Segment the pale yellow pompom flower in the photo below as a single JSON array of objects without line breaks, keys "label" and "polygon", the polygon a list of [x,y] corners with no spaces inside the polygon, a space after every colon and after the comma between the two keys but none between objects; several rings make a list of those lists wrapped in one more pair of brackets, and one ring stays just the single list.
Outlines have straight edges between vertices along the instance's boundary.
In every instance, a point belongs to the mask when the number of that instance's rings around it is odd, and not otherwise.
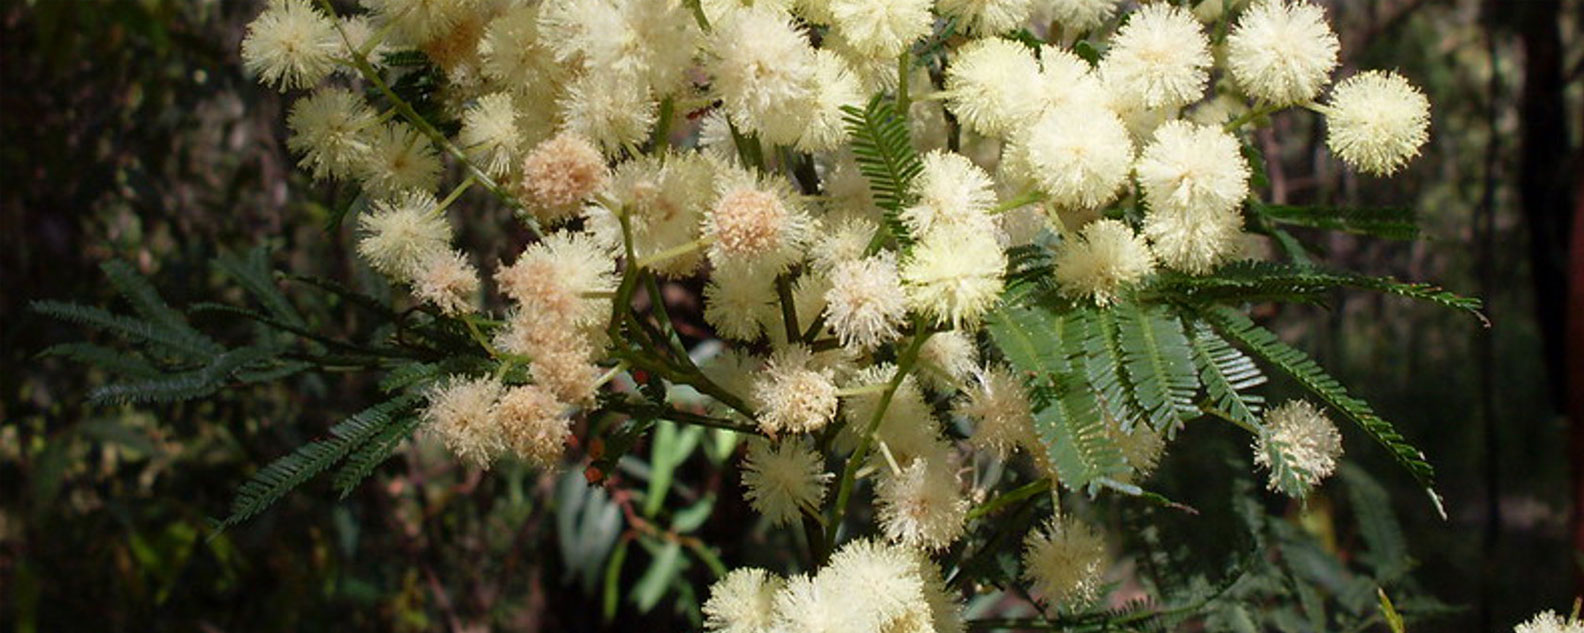
[{"label": "pale yellow pompom flower", "polygon": [[873,239],[879,224],[867,218],[856,216],[847,216],[839,219],[816,236],[809,249],[810,264],[815,271],[828,274],[838,265],[864,258],[869,242]]},{"label": "pale yellow pompom flower", "polygon": [[1123,122],[1110,110],[1096,106],[1076,107],[1048,109],[1024,136],[1016,138],[1009,149],[1007,169],[1014,177],[1032,182],[1047,195],[1050,203],[1064,209],[1083,210],[1098,208],[1114,199],[1129,177],[1134,159],[1132,138]]},{"label": "pale yellow pompom flower", "polygon": [[1423,93],[1400,75],[1387,71],[1368,71],[1339,82],[1333,89],[1330,100],[1320,111],[1326,116],[1328,148],[1346,163],[1366,173],[1383,176],[1393,174],[1419,153],[1421,146],[1429,139],[1430,103]]},{"label": "pale yellow pompom flower", "polygon": [[766,364],[763,374],[755,381],[752,394],[758,410],[757,422],[762,431],[770,434],[815,432],[827,425],[836,414],[838,402],[837,389],[830,371],[811,368],[812,355],[805,347],[792,346],[775,353]]},{"label": "pale yellow pompom flower", "polygon": [[894,260],[888,253],[872,257],[840,263],[831,270],[829,289],[824,295],[828,316],[828,323],[843,345],[870,348],[894,340],[900,335],[899,328],[906,320],[906,299]]},{"label": "pale yellow pompom flower", "polygon": [[819,572],[816,582],[827,592],[828,604],[844,616],[845,628],[839,630],[866,631],[918,630],[909,624],[929,626],[932,613],[925,591],[923,558],[913,548],[867,539],[859,539],[845,544],[831,556],[829,564]]},{"label": "pale yellow pompom flower", "polygon": [[540,6],[523,4],[508,9],[487,24],[479,44],[482,74],[500,88],[520,94],[544,89],[546,84],[554,85],[564,81],[567,71],[555,58],[539,24]]},{"label": "pale yellow pompom flower", "polygon": [[480,5],[482,0],[359,0],[379,21],[391,25],[393,38],[411,45],[422,45],[448,35],[458,23],[473,15]]},{"label": "pale yellow pompom flower", "polygon": [[350,177],[371,158],[372,140],[378,124],[377,114],[364,99],[342,87],[325,87],[293,103],[287,122],[292,133],[288,140],[288,147],[302,157],[298,165],[310,171],[315,179]]},{"label": "pale yellow pompom flower", "polygon": [[1100,26],[1115,15],[1120,0],[1036,0],[1034,14],[1045,21],[1055,21],[1065,30],[1072,33],[1080,33],[1092,30]]},{"label": "pale yellow pompom flower", "polygon": [[1267,410],[1263,418],[1264,426],[1254,445],[1255,463],[1271,470],[1268,487],[1273,490],[1284,490],[1290,492],[1311,488],[1332,473],[1343,450],[1341,435],[1335,425],[1320,409],[1305,401],[1293,400]]},{"label": "pale yellow pompom flower", "polygon": [[1243,216],[1237,208],[1221,212],[1201,213],[1162,211],[1151,211],[1144,217],[1143,232],[1152,244],[1151,249],[1163,266],[1191,274],[1199,275],[1208,274],[1225,261],[1239,257],[1243,250]]},{"label": "pale yellow pompom flower", "polygon": [[822,49],[815,52],[815,90],[810,101],[808,113],[809,120],[794,145],[799,149],[808,152],[837,151],[849,139],[842,106],[863,106],[864,98],[858,80],[845,61],[838,54]]},{"label": "pale yellow pompom flower", "polygon": [[1088,62],[1067,50],[1048,45],[1040,47],[1041,106],[1043,110],[1074,107],[1083,108],[1108,107],[1109,95],[1105,87]]},{"label": "pale yellow pompom flower", "polygon": [[982,34],[997,34],[1014,30],[1026,23],[1030,16],[1033,0],[938,0],[936,4],[937,10],[943,15],[957,18],[964,29],[971,33]]},{"label": "pale yellow pompom flower", "polygon": [[816,56],[804,33],[785,12],[760,3],[748,8],[732,11],[715,25],[707,49],[713,54],[709,68],[714,79],[711,86],[720,96],[732,122],[760,135],[763,142],[776,144],[792,144],[800,137],[809,118],[809,110],[818,89],[814,83],[817,69]]},{"label": "pale yellow pompom flower", "polygon": [[432,141],[410,125],[393,121],[371,136],[371,146],[367,159],[357,170],[357,174],[367,192],[376,197],[393,196],[408,190],[418,190],[432,193],[439,185],[443,167]]},{"label": "pale yellow pompom flower", "polygon": [[1174,120],[1166,123],[1156,130],[1154,140],[1143,149],[1136,167],[1139,182],[1151,212],[1180,213],[1198,217],[1235,211],[1248,195],[1250,171],[1241,153],[1238,140],[1218,127],[1200,125],[1181,120]]},{"label": "pale yellow pompom flower", "polygon": [[1111,45],[1100,65],[1101,76],[1117,99],[1130,108],[1151,110],[1181,106],[1199,100],[1205,92],[1211,60],[1209,41],[1198,22],[1186,10],[1164,3],[1148,4],[1132,14],[1127,22],[1111,39]]},{"label": "pale yellow pompom flower", "polygon": [[1032,450],[1039,445],[1035,432],[1032,407],[1025,387],[1012,371],[1002,366],[991,366],[981,372],[975,385],[966,390],[967,399],[959,403],[956,409],[958,413],[974,422],[974,427],[968,441],[977,449],[990,452],[1003,459],[1020,447],[1028,447]]},{"label": "pale yellow pompom flower", "polygon": [[728,172],[722,174],[717,183],[717,196],[713,205],[705,214],[702,233],[710,242],[707,253],[710,261],[718,266],[745,266],[783,270],[800,259],[814,229],[814,222],[784,179],[755,176],[746,172]]},{"label": "pale yellow pompom flower", "polygon": [[866,56],[895,56],[929,33],[934,19],[931,10],[932,0],[830,0],[828,7],[832,22],[832,28],[839,33],[844,41],[860,54]]},{"label": "pale yellow pompom flower", "polygon": [[584,200],[602,187],[609,176],[605,160],[586,138],[573,134],[564,133],[541,143],[531,151],[523,161],[520,194],[524,202],[536,217],[550,225],[573,217]]},{"label": "pale yellow pompom flower", "polygon": [[1048,607],[1057,605],[1080,606],[1096,598],[1101,585],[1106,549],[1104,539],[1085,523],[1070,517],[1052,519],[1043,530],[1033,530],[1026,536],[1023,560],[1024,577],[1032,586],[1033,593]]},{"label": "pale yellow pompom flower", "polygon": [[770,633],[773,622],[774,597],[786,584],[785,579],[759,568],[739,568],[729,572],[710,587],[709,596],[700,609],[705,618],[704,629],[713,633]]},{"label": "pale yellow pompom flower", "polygon": [[607,155],[616,156],[626,149],[647,139],[658,115],[658,104],[647,84],[638,76],[629,72],[608,71],[604,72],[584,72],[566,84],[566,96],[557,102],[557,115],[564,123],[564,132],[574,134],[588,141]]},{"label": "pale yellow pompom flower", "polygon": [[501,428],[507,446],[519,458],[538,468],[551,469],[558,465],[571,435],[570,420],[562,415],[565,407],[552,392],[540,385],[521,385],[506,389],[494,406],[493,414]]},{"label": "pale yellow pompom flower", "polygon": [[436,306],[445,314],[455,316],[470,311],[479,288],[478,272],[464,253],[437,251],[425,257],[417,266],[412,279],[413,293],[418,299]]},{"label": "pale yellow pompom flower", "polygon": [[393,198],[376,201],[368,212],[359,217],[360,239],[357,246],[358,253],[377,271],[394,280],[405,282],[414,279],[421,265],[431,256],[448,252],[451,235],[451,228],[444,215],[437,212],[437,203],[431,194],[410,190]]},{"label": "pale yellow pompom flower", "polygon": [[977,325],[982,318],[999,300],[1007,260],[994,236],[987,231],[935,232],[917,243],[902,266],[901,274],[910,309],[938,324],[949,324],[954,327]]},{"label": "pale yellow pompom flower", "polygon": [[489,174],[496,177],[504,176],[516,166],[519,149],[524,139],[516,124],[516,111],[511,94],[502,92],[485,95],[464,112],[458,141],[471,160]]},{"label": "pale yellow pompom flower", "polygon": [[978,349],[971,335],[958,330],[934,333],[920,348],[917,374],[923,383],[936,391],[949,393],[954,391],[976,371],[978,363]]},{"label": "pale yellow pompom flower", "polygon": [[993,179],[964,155],[938,150],[926,154],[922,160],[922,171],[910,182],[909,191],[914,203],[900,212],[899,218],[914,236],[924,236],[936,231],[994,231],[993,220],[987,213],[996,203]]},{"label": "pale yellow pompom flower", "polygon": [[969,504],[962,491],[948,449],[934,451],[928,456],[916,457],[898,473],[883,470],[876,487],[877,513],[882,530],[890,540],[908,546],[931,550],[945,549],[962,536]]},{"label": "pale yellow pompom flower", "polygon": [[1145,240],[1124,223],[1113,219],[1102,219],[1086,225],[1075,238],[1061,243],[1055,262],[1055,277],[1064,295],[1074,298],[1089,299],[1103,307],[1117,300],[1122,290],[1140,281],[1154,270],[1155,258]]},{"label": "pale yellow pompom flower", "polygon": [[1326,21],[1323,9],[1304,0],[1266,0],[1255,4],[1242,13],[1227,40],[1227,67],[1247,95],[1276,106],[1283,106],[1308,102],[1316,98],[1338,64],[1340,41]]},{"label": "pale yellow pompom flower", "polygon": [[[634,256],[640,259],[682,247],[697,239],[703,215],[712,198],[715,166],[698,151],[640,156],[617,165],[601,194],[585,210],[588,229],[613,252],[622,252],[624,248],[623,228],[619,214],[627,214],[627,236],[631,240]],[[702,261],[702,253],[696,250],[652,262],[646,266],[661,276],[676,278],[689,276],[697,270]]]},{"label": "pale yellow pompom flower", "polygon": [[999,38],[985,38],[967,42],[951,59],[945,71],[945,94],[947,106],[968,130],[987,136],[1003,136],[1024,125],[1039,115],[1043,105],[1043,85],[1039,63],[1027,47],[1017,42]]},{"label": "pale yellow pompom flower", "polygon": [[426,430],[441,439],[448,449],[460,459],[480,468],[488,468],[495,458],[507,449],[503,429],[493,414],[493,408],[504,387],[491,377],[472,378],[453,376],[449,381],[431,391],[423,415]]},{"label": "pale yellow pompom flower", "polygon": [[1514,633],[1584,633],[1584,620],[1572,617],[1564,617],[1551,610],[1548,610],[1537,614],[1529,620],[1514,627]]},{"label": "pale yellow pompom flower", "polygon": [[821,456],[798,440],[789,438],[774,444],[758,438],[750,442],[743,464],[742,481],[747,490],[744,496],[758,512],[775,524],[797,524],[803,511],[816,513],[824,497],[831,474],[824,472]]},{"label": "pale yellow pompom flower", "polygon": [[775,304],[777,297],[774,282],[775,271],[764,267],[728,266],[715,268],[703,291],[705,304],[704,318],[721,338],[751,342],[760,338],[766,324],[778,322],[779,309]]},{"label": "pale yellow pompom flower", "polygon": [[312,86],[336,69],[336,56],[344,45],[334,23],[307,0],[272,0],[271,4],[250,24],[240,47],[245,68],[259,76],[261,83],[277,86],[281,91]]},{"label": "pale yellow pompom flower", "polygon": [[600,322],[609,315],[610,295],[616,288],[614,259],[586,234],[562,232],[549,235],[544,240],[527,246],[512,265],[500,268],[495,277],[503,293],[517,301],[537,319],[550,319],[569,325],[586,325]]}]

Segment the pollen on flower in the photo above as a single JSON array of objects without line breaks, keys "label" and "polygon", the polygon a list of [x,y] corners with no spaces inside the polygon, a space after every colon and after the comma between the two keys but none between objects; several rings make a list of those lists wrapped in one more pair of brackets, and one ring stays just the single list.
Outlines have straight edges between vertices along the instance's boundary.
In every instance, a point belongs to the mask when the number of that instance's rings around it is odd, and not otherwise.
[{"label": "pollen on flower", "polygon": [[1062,605],[1079,606],[1096,598],[1100,587],[1106,554],[1105,541],[1084,522],[1070,518],[1052,518],[1043,530],[1032,530],[1026,538],[1023,558],[1025,579],[1032,585],[1033,593],[1048,606]]},{"label": "pollen on flower", "polygon": [[1206,88],[1211,60],[1208,40],[1197,21],[1185,10],[1166,3],[1147,4],[1132,14],[1127,22],[1111,40],[1111,45],[1100,65],[1101,75],[1115,97],[1131,107],[1147,110],[1177,107],[1200,100]]},{"label": "pollen on flower", "polygon": [[523,161],[521,191],[524,201],[541,221],[553,224],[567,219],[576,214],[582,201],[602,187],[608,178],[608,172],[604,158],[587,140],[576,135],[562,134],[543,142],[532,150]]},{"label": "pollen on flower", "polygon": [[843,263],[832,269],[830,276],[830,289],[825,293],[830,325],[844,345],[870,348],[896,339],[906,316],[906,300],[894,260],[890,257],[882,255]]},{"label": "pollen on flower", "polygon": [[1327,144],[1331,151],[1346,163],[1366,173],[1383,176],[1396,172],[1417,155],[1429,136],[1429,101],[1421,91],[1401,76],[1393,72],[1368,71],[1343,80],[1334,87],[1329,101],[1323,108],[1328,129]]},{"label": "pollen on flower", "polygon": [[801,257],[803,249],[811,237],[813,223],[804,210],[795,202],[784,184],[778,181],[736,174],[722,179],[719,196],[705,216],[702,233],[710,242],[708,252],[709,260],[719,266],[743,265],[781,270]]},{"label": "pollen on flower", "polygon": [[977,384],[967,390],[967,399],[958,405],[957,412],[975,423],[969,441],[976,449],[988,451],[1004,459],[1019,447],[1038,447],[1031,405],[1026,390],[1020,380],[1009,370],[1000,366],[991,366],[980,373]]},{"label": "pollen on flower", "polygon": [[974,325],[998,302],[1002,288],[1006,258],[993,235],[986,232],[969,231],[960,233],[932,234],[916,244],[909,258],[902,266],[901,274],[910,309],[939,323],[953,326]]},{"label": "pollen on flower", "polygon": [[495,404],[493,412],[501,429],[506,445],[519,458],[539,468],[551,469],[558,465],[571,433],[569,420],[562,415],[564,405],[548,390],[538,385],[522,385],[506,389]]},{"label": "pollen on flower", "polygon": [[962,494],[955,465],[945,458],[950,453],[941,450],[939,456],[916,458],[899,473],[884,471],[876,487],[876,497],[880,524],[887,537],[895,542],[928,550],[939,550],[949,546],[963,535],[969,502]]},{"label": "pollen on flower", "polygon": [[300,166],[311,171],[315,180],[329,177],[342,178],[352,176],[360,166],[370,159],[372,137],[377,125],[377,115],[362,98],[341,87],[325,87],[294,103],[287,121],[292,134],[288,140],[288,148],[302,156]]},{"label": "pollen on flower", "polygon": [[947,66],[945,78],[947,105],[967,129],[988,136],[1002,136],[1036,118],[1042,106],[1042,84],[1039,64],[1027,47],[1014,41],[998,38],[985,38],[972,41],[964,45]]},{"label": "pollen on flower", "polygon": [[464,253],[437,251],[426,256],[417,267],[412,278],[413,292],[416,297],[437,307],[445,314],[455,316],[470,310],[479,288],[479,279],[477,271]]},{"label": "pollen on flower", "polygon": [[1091,299],[1099,306],[1105,306],[1117,300],[1120,292],[1125,288],[1140,281],[1154,270],[1155,258],[1147,243],[1123,222],[1112,219],[1102,219],[1089,224],[1079,234],[1078,238],[1063,243],[1057,255],[1054,274],[1062,292],[1070,297]]},{"label": "pollen on flower", "polygon": [[451,236],[451,228],[444,215],[436,212],[437,203],[430,194],[410,190],[394,198],[375,202],[369,212],[359,217],[359,227],[362,235],[357,247],[359,254],[377,271],[392,279],[404,282],[415,279],[422,264],[433,255],[448,253]]},{"label": "pollen on flower", "polygon": [[1312,487],[1330,475],[1335,469],[1342,450],[1341,436],[1333,422],[1319,409],[1306,401],[1294,400],[1266,411],[1264,418],[1264,428],[1254,445],[1255,463],[1271,470],[1269,488],[1286,490],[1305,489]]},{"label": "pollen on flower", "polygon": [[589,324],[608,315],[610,302],[608,295],[617,288],[612,258],[587,235],[563,232],[550,235],[540,242],[528,246],[512,265],[501,268],[495,275],[502,292],[520,303],[538,318],[550,318],[575,325]]},{"label": "pollen on flower", "polygon": [[1175,119],[1157,129],[1153,142],[1145,147],[1138,161],[1137,170],[1139,181],[1151,210],[1200,217],[1234,211],[1248,194],[1250,172],[1236,139],[1218,127],[1200,125]]},{"label": "pollen on flower", "polygon": [[705,619],[704,629],[713,633],[766,633],[771,630],[775,595],[786,585],[785,579],[759,568],[739,568],[728,573],[710,587],[709,596],[701,608]]},{"label": "pollen on flower", "polygon": [[804,509],[814,512],[823,501],[831,474],[824,472],[821,456],[795,439],[787,439],[773,445],[763,440],[757,439],[750,443],[745,458],[742,479],[747,491],[744,496],[760,514],[776,524],[796,524]]},{"label": "pollen on flower", "polygon": [[774,354],[767,363],[763,375],[756,380],[753,389],[754,400],[761,405],[757,421],[760,428],[769,434],[814,432],[822,428],[835,416],[838,403],[836,386],[829,371],[821,371],[809,368],[811,355],[807,349],[793,346]]},{"label": "pollen on flower", "polygon": [[1280,106],[1312,101],[1319,93],[1338,64],[1340,41],[1326,21],[1323,9],[1306,1],[1270,0],[1255,4],[1241,14],[1235,27],[1227,39],[1227,65],[1233,76],[1249,96]]},{"label": "pollen on flower", "polygon": [[503,388],[499,382],[489,377],[472,378],[453,377],[449,382],[433,390],[428,397],[428,404],[423,413],[427,430],[440,438],[450,451],[459,458],[481,468],[488,468],[491,462],[506,449],[505,433],[493,414],[494,405]]},{"label": "pollen on flower", "polygon": [[241,52],[245,67],[258,76],[263,84],[278,86],[281,91],[312,86],[330,74],[336,67],[336,54],[342,49],[342,40],[332,21],[306,0],[273,0],[268,8],[251,23],[241,45]]},{"label": "pollen on flower", "polygon": [[922,171],[911,181],[910,190],[915,203],[900,212],[900,219],[914,236],[922,236],[938,230],[964,230],[993,231],[993,221],[987,213],[995,204],[994,182],[987,173],[962,154],[934,150],[922,158]]},{"label": "pollen on flower", "polygon": [[1047,110],[1024,136],[1016,139],[1010,148],[1007,168],[1018,177],[1031,181],[1048,196],[1049,201],[1060,208],[1075,210],[1093,209],[1111,201],[1126,182],[1133,166],[1133,143],[1127,128],[1112,111],[1096,106],[1075,106]]}]

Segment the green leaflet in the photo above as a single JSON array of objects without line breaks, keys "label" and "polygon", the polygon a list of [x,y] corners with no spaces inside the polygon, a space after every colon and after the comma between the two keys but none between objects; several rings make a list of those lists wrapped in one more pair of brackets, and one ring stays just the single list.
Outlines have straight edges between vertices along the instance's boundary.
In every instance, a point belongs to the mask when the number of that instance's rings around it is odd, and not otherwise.
[{"label": "green leaflet", "polygon": [[90,394],[90,401],[95,404],[117,404],[151,402],[170,402],[193,399],[210,395],[225,387],[232,378],[251,365],[271,360],[276,356],[276,350],[249,346],[227,351],[213,356],[207,365],[193,370],[170,373],[131,382],[114,383],[94,388]]},{"label": "green leaflet", "polygon": [[145,320],[114,314],[100,308],[48,300],[43,300],[30,303],[33,310],[52,317],[97,329],[116,332],[134,341],[147,344],[163,352],[186,359],[205,359],[220,352],[224,349],[212,340],[190,328],[176,329]]},{"label": "green leaflet", "polygon": [[1406,208],[1384,207],[1308,206],[1281,205],[1258,203],[1252,206],[1256,212],[1278,223],[1346,232],[1394,240],[1412,240],[1419,236],[1419,228],[1412,210]]},{"label": "green leaflet", "polygon": [[1223,307],[1201,309],[1199,313],[1220,334],[1236,342],[1248,351],[1288,375],[1356,425],[1385,448],[1425,489],[1439,513],[1446,517],[1440,497],[1434,490],[1434,468],[1426,462],[1423,454],[1407,442],[1390,423],[1379,417],[1367,403],[1350,395],[1339,383],[1304,353],[1281,342],[1275,334],[1255,324],[1239,311]]},{"label": "green leaflet", "polygon": [[1195,321],[1192,326],[1193,332],[1190,340],[1196,363],[1200,369],[1200,381],[1204,386],[1209,399],[1208,406],[1214,408],[1216,412],[1252,430],[1258,430],[1263,425],[1259,414],[1264,402],[1263,396],[1241,393],[1266,382],[1266,378],[1253,361],[1219,336],[1206,323]]},{"label": "green leaflet", "polygon": [[1403,282],[1385,277],[1373,277],[1329,270],[1312,266],[1250,260],[1227,263],[1210,276],[1192,276],[1171,272],[1160,273],[1150,290],[1155,293],[1201,301],[1234,304],[1269,301],[1322,303],[1331,290],[1346,287],[1376,291],[1430,302],[1471,313],[1482,320],[1480,300],[1459,295],[1429,284]]},{"label": "green leaflet", "polygon": [[876,203],[885,213],[887,228],[902,246],[907,246],[912,240],[897,216],[904,203],[908,188],[912,181],[923,169],[921,159],[911,143],[911,135],[906,125],[904,116],[896,111],[894,104],[877,94],[865,107],[843,106],[843,120],[852,136],[852,148],[859,169],[868,181]]},{"label": "green leaflet", "polygon": [[269,264],[267,247],[259,246],[249,251],[245,257],[223,252],[216,261],[216,266],[231,276],[261,303],[267,312],[276,320],[295,328],[306,328],[306,323],[300,314],[276,284],[273,271]]},{"label": "green leaflet", "polygon": [[413,395],[404,395],[364,410],[329,429],[329,438],[312,442],[298,448],[291,453],[272,462],[257,472],[239,488],[232,505],[230,516],[216,524],[218,531],[236,525],[261,512],[315,475],[346,457],[349,453],[375,436],[383,429],[396,423],[397,417],[415,405],[419,398]]},{"label": "green leaflet", "polygon": [[1199,383],[1187,337],[1183,331],[1181,322],[1163,308],[1147,308],[1132,304],[1122,304],[1114,307],[1120,345],[1123,353],[1124,365],[1134,398],[1155,430],[1164,433],[1173,432],[1183,421],[1197,416],[1199,412],[1193,401],[1199,387]]}]

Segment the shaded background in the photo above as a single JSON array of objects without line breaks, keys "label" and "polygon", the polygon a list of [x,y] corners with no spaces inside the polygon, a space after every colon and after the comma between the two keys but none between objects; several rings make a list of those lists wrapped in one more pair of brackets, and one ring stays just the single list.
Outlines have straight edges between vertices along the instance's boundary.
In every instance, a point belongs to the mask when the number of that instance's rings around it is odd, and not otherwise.
[{"label": "shaded background", "polygon": [[[349,235],[322,230],[335,189],[308,183],[284,148],[282,96],[241,76],[237,43],[262,3],[209,0],[0,0],[0,419],[0,628],[27,630],[462,630],[488,623],[510,630],[596,630],[600,605],[566,581],[545,520],[528,521],[553,480],[509,469],[478,478],[442,455],[410,450],[342,503],[319,482],[222,539],[204,541],[204,519],[224,514],[232,492],[254,468],[318,434],[367,399],[368,376],[339,376],[231,391],[198,404],[145,408],[87,408],[82,395],[104,376],[38,353],[50,344],[82,338],[80,330],[27,313],[27,300],[49,298],[112,306],[98,263],[115,257],[134,263],[177,305],[237,294],[208,264],[216,254],[268,244],[279,268],[346,279],[357,275],[344,251]],[[1329,158],[1312,114],[1284,114],[1258,136],[1272,163],[1272,201],[1412,205],[1422,216],[1424,239],[1397,243],[1313,233],[1330,266],[1435,283],[1487,300],[1490,330],[1457,313],[1360,293],[1338,293],[1328,310],[1287,308],[1276,323],[1286,339],[1300,344],[1403,431],[1436,464],[1450,519],[1441,522],[1408,478],[1362,437],[1348,436],[1350,454],[1390,488],[1424,587],[1442,601],[1463,607],[1422,630],[1500,631],[1542,609],[1566,609],[1580,590],[1580,465],[1584,418],[1584,228],[1580,228],[1581,30],[1579,1],[1331,0],[1327,4],[1343,41],[1344,68],[1395,68],[1426,89],[1435,108],[1431,144],[1407,172],[1387,181],[1357,177]],[[501,216],[483,212],[459,233],[472,249],[510,249],[493,230]],[[616,626],[673,625],[623,612]],[[1578,281],[1571,311],[1566,304],[1569,270]],[[721,514],[745,513],[740,500],[727,499]],[[725,545],[728,564],[741,553]]]}]

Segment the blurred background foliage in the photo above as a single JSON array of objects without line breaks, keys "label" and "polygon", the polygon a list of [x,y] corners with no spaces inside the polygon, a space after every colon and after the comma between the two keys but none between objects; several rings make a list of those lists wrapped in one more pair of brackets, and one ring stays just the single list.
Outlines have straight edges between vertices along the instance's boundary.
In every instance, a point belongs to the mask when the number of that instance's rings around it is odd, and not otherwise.
[{"label": "blurred background foliage", "polygon": [[[736,448],[728,435],[666,427],[605,474],[609,487],[588,487],[579,468],[548,475],[508,465],[481,476],[421,440],[342,501],[320,480],[259,517],[210,540],[206,519],[223,515],[234,490],[252,471],[373,401],[375,376],[325,374],[228,390],[199,404],[146,407],[89,407],[84,395],[105,377],[39,351],[83,333],[25,310],[28,301],[48,298],[117,307],[98,265],[120,258],[150,277],[173,304],[242,298],[238,287],[209,263],[216,255],[267,245],[279,269],[346,280],[374,293],[383,290],[347,256],[348,228],[325,229],[341,193],[295,173],[285,147],[281,97],[242,76],[236,51],[244,28],[263,2],[207,0],[0,0],[0,140],[0,585],[0,629],[26,631],[522,630],[696,630],[695,605],[720,565],[794,566],[792,534],[756,526],[732,472],[718,468]],[[1254,615],[1222,612],[1207,627],[1234,629],[1253,622],[1290,630],[1319,630],[1350,620],[1368,628],[1380,615],[1349,579],[1390,579],[1426,597],[1420,631],[1501,631],[1542,608],[1567,608],[1583,561],[1568,542],[1576,503],[1563,402],[1584,378],[1566,379],[1563,292],[1584,117],[1580,2],[1442,0],[1329,0],[1348,68],[1395,68],[1425,87],[1434,105],[1433,143],[1407,173],[1388,181],[1357,177],[1327,157],[1315,116],[1284,114],[1258,134],[1271,166],[1272,202],[1410,205],[1421,214],[1423,237],[1398,243],[1314,232],[1318,259],[1341,268],[1436,283],[1487,300],[1490,330],[1450,311],[1364,293],[1337,294],[1329,307],[1263,313],[1423,448],[1438,469],[1450,519],[1441,521],[1410,479],[1364,437],[1348,436],[1350,467],[1305,507],[1253,492],[1267,512],[1223,512],[1248,457],[1235,435],[1190,426],[1155,480],[1164,493],[1206,512],[1151,518],[1158,526],[1126,537],[1130,545],[1217,548],[1210,536],[1241,529],[1271,535],[1274,560],[1341,561],[1303,565],[1354,620],[1316,618],[1310,599],[1279,587],[1239,586],[1235,593]],[[476,252],[504,254],[523,244],[506,215],[481,198],[459,233]],[[312,306],[318,326],[340,332],[357,327],[349,310]],[[1358,510],[1386,497],[1401,533]],[[1110,513],[1112,523],[1143,518],[1123,507]]]}]

